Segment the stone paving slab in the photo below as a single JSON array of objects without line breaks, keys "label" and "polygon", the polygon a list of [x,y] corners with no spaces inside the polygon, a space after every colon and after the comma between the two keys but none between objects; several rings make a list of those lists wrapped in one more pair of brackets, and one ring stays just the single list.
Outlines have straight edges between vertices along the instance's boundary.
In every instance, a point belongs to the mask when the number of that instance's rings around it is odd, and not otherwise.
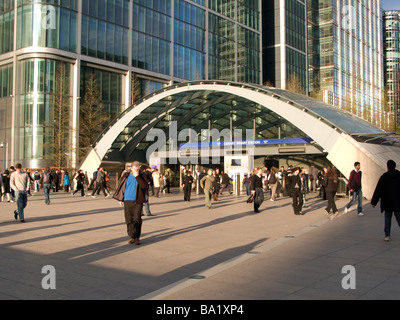
[{"label": "stone paving slab", "polygon": [[[400,299],[400,232],[393,221],[392,242],[383,243],[383,216],[365,202],[364,209],[365,217],[358,217],[354,211],[330,221],[322,212],[327,203],[310,194],[305,216],[294,216],[289,198],[263,202],[259,215],[253,213],[251,204],[245,203],[246,196],[223,195],[210,211],[204,207],[204,196],[192,195],[192,202],[183,202],[183,194],[176,189],[170,194],[150,198],[152,217],[144,217],[141,246],[128,245],[123,210],[115,200],[101,196],[96,198],[75,196],[63,192],[51,193],[51,205],[45,205],[42,192],[29,198],[25,225],[13,219],[14,203],[0,203],[0,299],[78,300],[83,299],[107,300],[144,299],[185,299],[189,300],[232,299],[254,300],[274,299]],[[349,264],[356,268],[357,289],[345,291],[340,284],[344,276],[340,268]],[[53,265],[56,271],[56,290],[44,290],[41,284],[43,277],[42,266]],[[337,206],[342,209],[349,199],[337,198]],[[190,279],[194,275],[200,275],[202,279]]]}]

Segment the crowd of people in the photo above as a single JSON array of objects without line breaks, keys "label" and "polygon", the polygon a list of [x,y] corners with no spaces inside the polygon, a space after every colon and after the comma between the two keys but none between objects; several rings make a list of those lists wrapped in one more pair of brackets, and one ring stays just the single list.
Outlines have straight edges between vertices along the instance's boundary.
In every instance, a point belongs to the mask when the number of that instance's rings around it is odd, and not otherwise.
[{"label": "crowd of people", "polygon": [[[253,203],[255,213],[260,212],[260,208],[265,198],[265,194],[270,194],[270,201],[275,201],[277,197],[286,196],[291,197],[294,215],[304,215],[306,206],[306,195],[310,192],[318,193],[318,197],[328,202],[324,212],[331,220],[338,216],[339,211],[335,202],[335,198],[339,185],[338,172],[334,166],[329,165],[319,170],[312,164],[308,173],[305,168],[289,166],[286,170],[283,166],[278,170],[274,168],[255,168],[252,172],[244,174],[242,185],[248,197],[246,202]],[[57,192],[62,189],[69,194],[73,180],[75,188],[71,193],[72,197],[78,192],[85,198],[85,189],[93,189],[91,195],[94,199],[101,191],[105,197],[111,197],[110,175],[103,167],[99,167],[95,172],[90,183],[82,170],[78,171],[72,178],[66,170],[56,169],[52,171],[48,168],[37,170],[23,169],[20,163],[0,173],[1,201],[17,202],[17,208],[14,212],[14,219],[25,222],[24,212],[28,196],[43,190],[45,197],[45,204],[50,206],[50,191]],[[133,162],[130,171],[124,172],[114,193],[113,198],[118,200],[125,208],[125,217],[131,243],[140,244],[140,237],[143,211],[145,207],[145,215],[150,215],[149,191],[156,197],[166,190],[168,194],[175,174],[168,167],[162,175],[157,168],[140,168],[139,162]],[[190,201],[192,192],[197,188],[201,188],[199,193],[204,193],[205,205],[209,210],[225,189],[231,195],[230,183],[233,179],[227,174],[217,168],[205,170],[200,173],[182,169],[180,179],[185,201]],[[400,172],[396,169],[396,163],[389,159],[387,167],[388,172],[380,178],[371,202],[374,207],[381,199],[381,210],[385,212],[385,241],[389,241],[392,215],[394,214],[400,227],[400,199],[398,192],[400,188]],[[351,199],[344,208],[344,213],[348,212],[353,204],[357,203],[357,214],[363,217],[362,206],[362,174],[360,162],[354,162],[354,169],[350,172],[347,188],[351,195]]]}]

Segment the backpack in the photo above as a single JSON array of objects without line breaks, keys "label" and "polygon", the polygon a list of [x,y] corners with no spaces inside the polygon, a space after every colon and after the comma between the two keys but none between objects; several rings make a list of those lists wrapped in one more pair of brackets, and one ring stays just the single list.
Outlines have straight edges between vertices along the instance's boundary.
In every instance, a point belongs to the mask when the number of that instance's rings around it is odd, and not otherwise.
[{"label": "backpack", "polygon": [[39,172],[35,172],[34,175],[34,180],[40,180],[40,173]]},{"label": "backpack", "polygon": [[51,182],[51,174],[49,173],[44,173],[43,176],[43,182],[41,183],[46,184],[52,183]]}]

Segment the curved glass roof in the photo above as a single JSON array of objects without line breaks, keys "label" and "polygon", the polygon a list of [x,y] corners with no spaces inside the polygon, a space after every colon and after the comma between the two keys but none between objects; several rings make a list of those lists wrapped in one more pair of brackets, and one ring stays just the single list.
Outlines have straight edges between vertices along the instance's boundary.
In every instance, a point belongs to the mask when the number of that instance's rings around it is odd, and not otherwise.
[{"label": "curved glass roof", "polygon": [[[146,134],[153,128],[158,128],[166,130],[172,121],[176,121],[178,130],[190,128],[199,133],[203,129],[216,129],[220,131],[227,129],[242,129],[244,138],[246,129],[254,129],[256,140],[266,139],[303,138],[308,137],[301,130],[267,108],[243,97],[216,90],[208,89],[193,90],[189,91],[173,94],[152,104],[132,120],[121,132],[110,148],[110,152],[115,151],[122,155],[124,159],[129,159],[134,151],[144,151],[152,142],[146,142]],[[240,87],[259,92],[283,101],[303,110],[341,131],[359,138],[365,135],[371,136],[378,135],[381,139],[385,139],[385,132],[365,121],[347,112],[315,99],[283,90],[273,88],[222,81],[196,81],[187,83],[183,83],[164,88],[151,94],[151,96],[180,87],[210,84],[227,85]],[[109,127],[113,125],[128,112],[149,97],[145,97],[119,115]],[[199,137],[199,143],[203,139]]]}]

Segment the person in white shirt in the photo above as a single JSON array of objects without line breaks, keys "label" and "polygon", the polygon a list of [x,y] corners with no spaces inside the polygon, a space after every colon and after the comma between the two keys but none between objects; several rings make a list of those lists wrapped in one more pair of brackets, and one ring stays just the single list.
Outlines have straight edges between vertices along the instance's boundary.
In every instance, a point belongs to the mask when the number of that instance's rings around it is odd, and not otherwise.
[{"label": "person in white shirt", "polygon": [[153,182],[154,192],[156,197],[159,197],[160,185],[160,175],[157,168],[156,168],[152,174]]},{"label": "person in white shirt", "polygon": [[16,221],[19,215],[20,222],[25,223],[24,214],[24,210],[27,205],[27,192],[30,186],[30,179],[27,173],[22,171],[22,166],[19,162],[15,167],[16,171],[12,173],[10,180],[10,187],[14,190],[17,204],[17,210],[14,211],[14,217]]}]

